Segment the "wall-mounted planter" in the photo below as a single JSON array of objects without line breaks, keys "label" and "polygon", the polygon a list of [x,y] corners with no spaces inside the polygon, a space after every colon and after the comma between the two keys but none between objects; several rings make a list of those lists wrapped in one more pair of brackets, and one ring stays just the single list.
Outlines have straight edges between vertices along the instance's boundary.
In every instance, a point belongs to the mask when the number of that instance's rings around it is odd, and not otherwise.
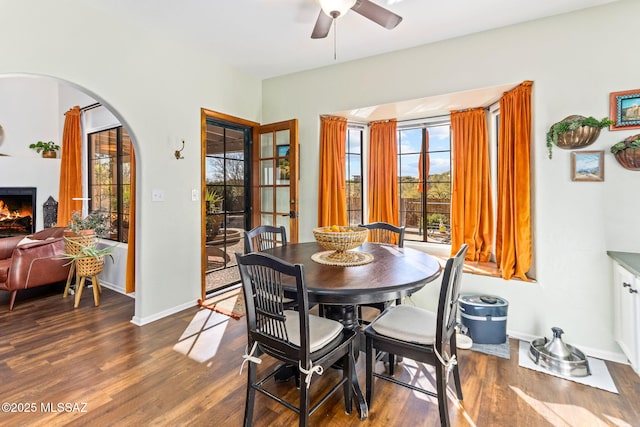
[{"label": "wall-mounted planter", "polygon": [[550,159],[552,156],[552,146],[554,145],[567,150],[584,148],[592,144],[598,138],[601,128],[611,124],[609,119],[605,118],[600,121],[592,117],[586,117],[579,115],[572,115],[552,125],[547,133],[547,145]]},{"label": "wall-mounted planter", "polygon": [[[585,147],[590,145],[596,140],[600,133],[600,128],[588,126],[581,126],[576,129],[572,129],[558,134],[557,147],[564,149],[576,149]],[[563,122],[568,122],[572,120],[582,120],[586,117],[577,115],[572,115],[564,119]]]},{"label": "wall-mounted planter", "polygon": [[629,137],[611,147],[611,151],[620,165],[627,169],[636,171],[640,170],[640,133]]}]

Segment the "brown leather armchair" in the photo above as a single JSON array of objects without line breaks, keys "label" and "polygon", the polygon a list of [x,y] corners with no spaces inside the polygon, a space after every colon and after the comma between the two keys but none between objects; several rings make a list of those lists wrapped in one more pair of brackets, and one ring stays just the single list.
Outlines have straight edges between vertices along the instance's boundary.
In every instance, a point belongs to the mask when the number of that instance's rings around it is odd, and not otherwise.
[{"label": "brown leather armchair", "polygon": [[13,310],[17,292],[19,290],[65,281],[69,273],[70,265],[65,265],[69,261],[60,257],[65,251],[63,227],[53,227],[25,237],[36,241],[18,245],[23,240],[24,236],[0,238],[0,290],[6,290],[11,292],[9,310]]}]

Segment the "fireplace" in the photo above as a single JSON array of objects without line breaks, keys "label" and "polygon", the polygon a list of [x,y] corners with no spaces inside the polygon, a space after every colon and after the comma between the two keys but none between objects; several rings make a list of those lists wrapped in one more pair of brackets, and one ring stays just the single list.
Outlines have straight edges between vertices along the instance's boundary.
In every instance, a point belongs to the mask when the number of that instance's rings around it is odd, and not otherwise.
[{"label": "fireplace", "polygon": [[20,235],[28,235],[35,232],[36,214],[36,187],[0,187],[0,237],[4,237]]}]

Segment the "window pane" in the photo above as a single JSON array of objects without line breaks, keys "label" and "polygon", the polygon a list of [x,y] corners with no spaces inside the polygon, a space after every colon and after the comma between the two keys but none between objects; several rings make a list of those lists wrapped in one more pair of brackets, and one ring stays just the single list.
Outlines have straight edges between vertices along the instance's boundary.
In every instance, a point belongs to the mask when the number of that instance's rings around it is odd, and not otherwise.
[{"label": "window pane", "polygon": [[419,162],[420,154],[411,154],[409,155],[402,155],[398,156],[399,162],[398,168],[401,181],[417,181],[419,176]]},{"label": "window pane", "polygon": [[358,224],[363,222],[362,208],[363,204],[362,195],[362,150],[363,130],[352,127],[347,129],[347,136],[345,164],[345,177],[346,181],[345,185],[347,210],[347,225]]},{"label": "window pane", "polygon": [[412,153],[419,153],[422,148],[422,128],[415,129],[400,130],[398,139],[399,143],[398,152],[403,154]]},{"label": "window pane", "polygon": [[347,134],[347,145],[346,149],[348,153],[361,154],[361,130],[357,129],[348,129]]},{"label": "window pane", "polygon": [[450,127],[447,123],[447,125],[434,126],[428,128],[429,136],[429,152],[440,151],[450,151]]},{"label": "window pane", "polygon": [[[448,123],[435,126],[425,125],[419,128],[407,129],[399,129],[398,138],[399,202],[400,223],[406,227],[405,236],[406,240],[418,240],[439,243],[449,243],[450,229],[451,175],[450,128]],[[422,174],[423,182],[420,182],[420,170],[423,166],[420,162],[428,162],[426,173]],[[423,137],[427,131],[430,139],[427,144]],[[419,155],[425,146],[428,150]]]},{"label": "window pane", "polygon": [[129,212],[131,197],[131,155],[132,145],[127,131],[121,127],[117,127],[88,135],[88,156],[89,160],[88,167],[88,190],[90,198],[89,211],[100,211],[109,216],[111,224],[111,231],[106,238],[126,242],[129,224]]}]

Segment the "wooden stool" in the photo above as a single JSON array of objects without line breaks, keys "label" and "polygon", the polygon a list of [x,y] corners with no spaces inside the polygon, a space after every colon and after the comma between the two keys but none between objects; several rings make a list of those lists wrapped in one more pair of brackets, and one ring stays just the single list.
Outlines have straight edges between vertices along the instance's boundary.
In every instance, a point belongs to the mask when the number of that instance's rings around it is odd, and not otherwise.
[{"label": "wooden stool", "polygon": [[93,288],[94,302],[95,306],[99,306],[99,296],[102,291],[97,276],[103,269],[104,261],[104,254],[96,258],[94,257],[79,258],[74,261],[70,270],[66,286],[62,297],[67,297],[72,277],[75,269],[76,277],[76,287],[74,308],[78,307],[87,276],[92,280]]}]

